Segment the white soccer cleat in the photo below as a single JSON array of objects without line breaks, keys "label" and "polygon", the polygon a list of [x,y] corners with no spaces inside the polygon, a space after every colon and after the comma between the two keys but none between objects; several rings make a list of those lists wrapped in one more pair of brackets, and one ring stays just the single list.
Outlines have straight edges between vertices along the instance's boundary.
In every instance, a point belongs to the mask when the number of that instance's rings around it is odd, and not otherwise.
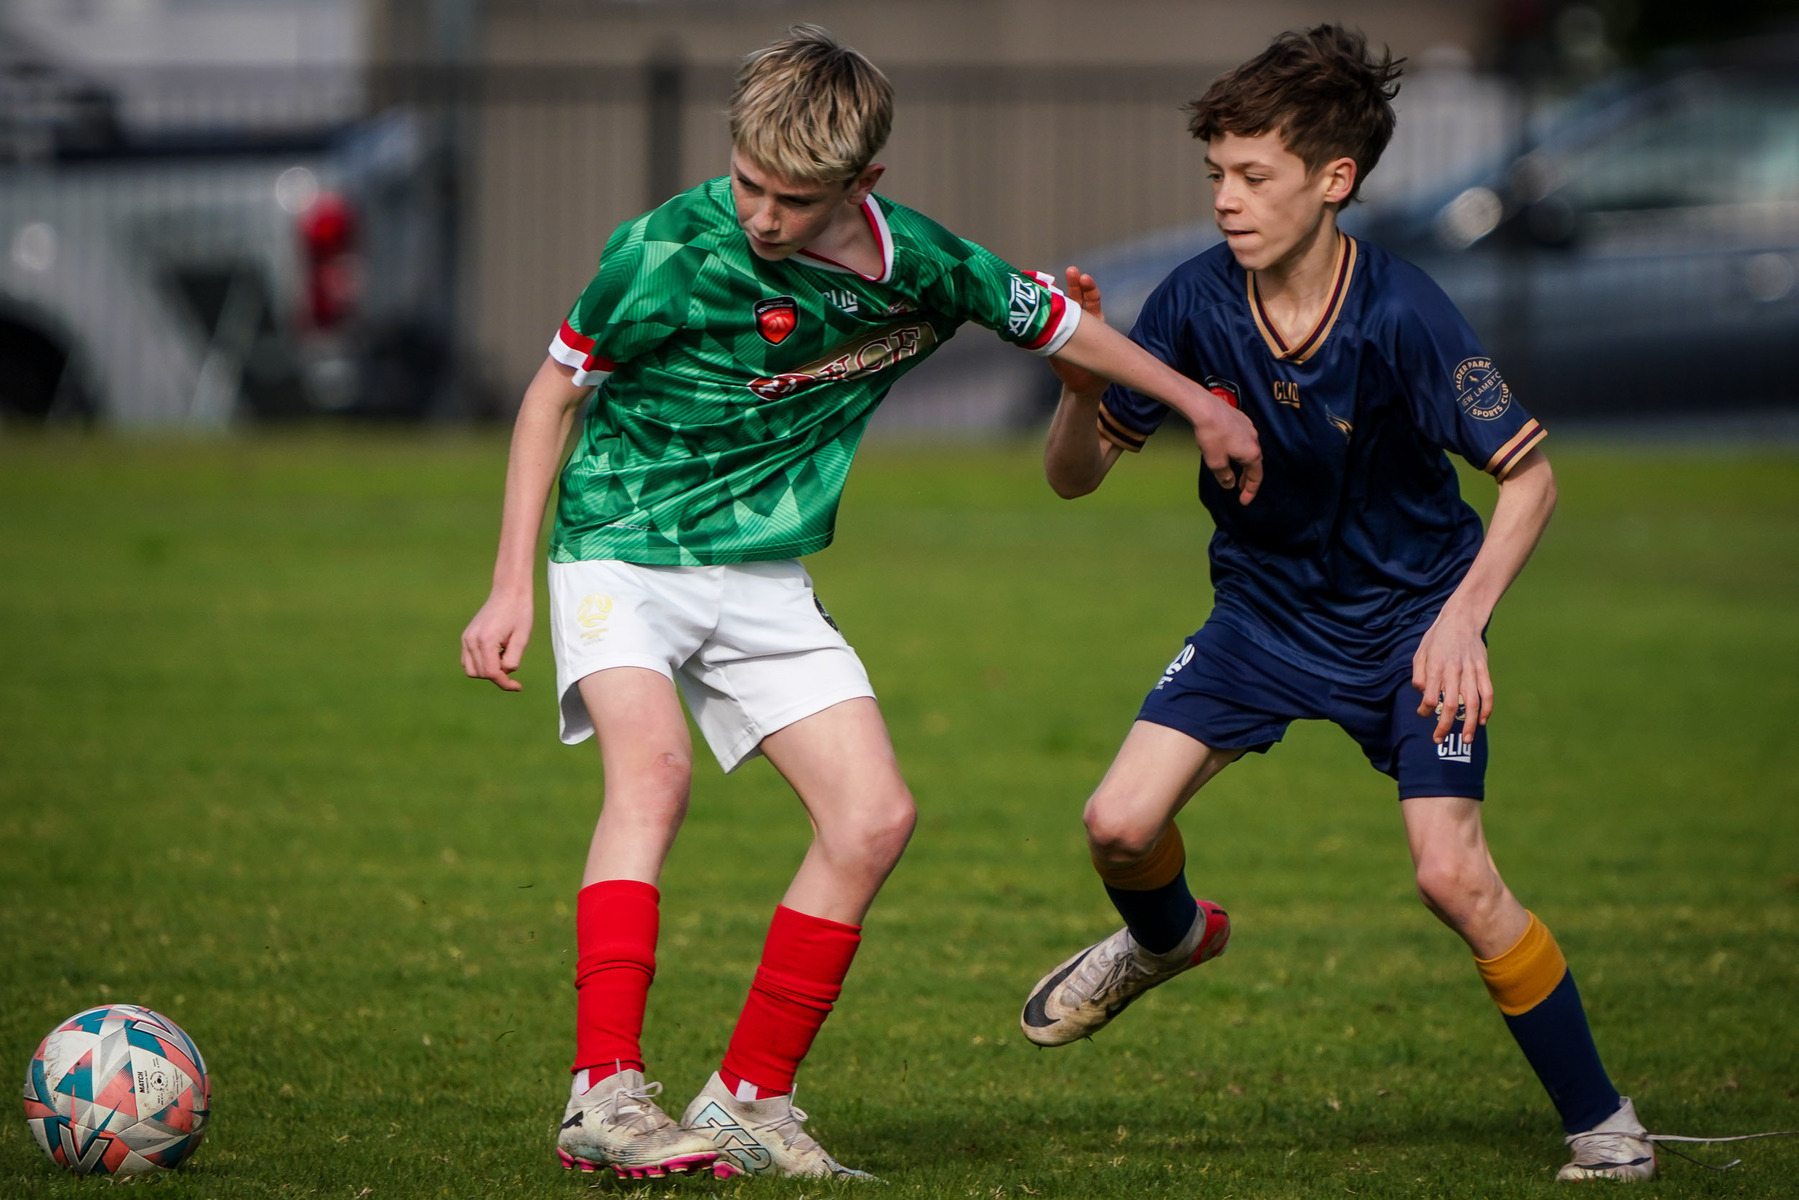
[{"label": "white soccer cleat", "polygon": [[1087,1037],[1107,1024],[1146,991],[1225,951],[1231,928],[1227,913],[1215,904],[1201,900],[1191,930],[1176,947],[1160,956],[1146,951],[1125,928],[1069,958],[1035,985],[1019,1018],[1025,1038],[1041,1046],[1059,1046]]},{"label": "white soccer cleat", "polygon": [[569,1100],[558,1138],[557,1152],[564,1168],[592,1172],[609,1166],[621,1179],[644,1179],[704,1170],[714,1166],[720,1155],[710,1140],[678,1125],[657,1106],[653,1098],[661,1092],[661,1083],[645,1083],[642,1072],[625,1069]]},{"label": "white soccer cleat", "polygon": [[1657,1166],[1653,1143],[1647,1131],[1638,1119],[1630,1099],[1623,1096],[1621,1106],[1610,1118],[1588,1131],[1567,1136],[1566,1141],[1572,1152],[1571,1160],[1558,1171],[1557,1180],[1578,1181],[1600,1179],[1623,1181],[1649,1180],[1656,1176]]},{"label": "white soccer cleat", "polygon": [[732,1095],[716,1071],[685,1111],[682,1126],[709,1139],[708,1144],[720,1154],[714,1173],[724,1177],[729,1166],[751,1175],[875,1180],[871,1174],[843,1166],[828,1154],[801,1126],[808,1114],[792,1105],[790,1095],[743,1101]]}]

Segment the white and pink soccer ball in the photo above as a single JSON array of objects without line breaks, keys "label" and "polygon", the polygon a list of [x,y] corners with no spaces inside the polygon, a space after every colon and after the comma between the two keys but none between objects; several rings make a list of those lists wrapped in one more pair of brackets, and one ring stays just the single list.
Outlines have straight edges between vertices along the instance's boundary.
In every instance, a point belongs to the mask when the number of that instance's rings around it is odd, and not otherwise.
[{"label": "white and pink soccer ball", "polygon": [[24,1088],[24,1115],[39,1146],[55,1163],[79,1174],[135,1174],[179,1165],[200,1144],[210,1115],[209,1080],[200,1052],[185,1032],[170,1019],[144,1007],[120,1004],[88,1009],[59,1024],[40,1044],[29,1065]]}]

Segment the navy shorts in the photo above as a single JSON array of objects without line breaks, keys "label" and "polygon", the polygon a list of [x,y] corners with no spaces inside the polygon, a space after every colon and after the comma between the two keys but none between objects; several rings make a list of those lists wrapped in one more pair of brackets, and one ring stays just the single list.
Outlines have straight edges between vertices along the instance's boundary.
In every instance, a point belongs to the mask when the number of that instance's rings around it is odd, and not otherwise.
[{"label": "navy shorts", "polygon": [[1437,718],[1417,715],[1421,694],[1412,686],[1409,663],[1417,641],[1404,650],[1404,664],[1388,681],[1370,687],[1340,683],[1289,664],[1254,643],[1231,625],[1213,620],[1191,636],[1145,700],[1137,719],[1180,731],[1213,748],[1266,752],[1296,719],[1332,720],[1356,741],[1374,767],[1397,780],[1399,799],[1439,795],[1483,800],[1488,748],[1485,727],[1480,727],[1471,743],[1462,741],[1459,724],[1441,746],[1432,741]]}]

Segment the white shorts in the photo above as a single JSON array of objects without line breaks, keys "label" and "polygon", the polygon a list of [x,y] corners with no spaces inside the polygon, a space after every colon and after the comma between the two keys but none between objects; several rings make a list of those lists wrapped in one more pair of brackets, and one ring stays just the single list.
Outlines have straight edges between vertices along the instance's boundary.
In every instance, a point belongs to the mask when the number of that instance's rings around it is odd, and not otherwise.
[{"label": "white shorts", "polygon": [[579,680],[604,669],[629,666],[657,670],[675,681],[709,746],[727,773],[758,752],[763,737],[846,699],[874,696],[865,668],[816,600],[809,575],[796,559],[713,566],[652,566],[609,560],[549,564],[550,624],[564,743],[575,744],[592,735],[593,726],[578,689]]}]

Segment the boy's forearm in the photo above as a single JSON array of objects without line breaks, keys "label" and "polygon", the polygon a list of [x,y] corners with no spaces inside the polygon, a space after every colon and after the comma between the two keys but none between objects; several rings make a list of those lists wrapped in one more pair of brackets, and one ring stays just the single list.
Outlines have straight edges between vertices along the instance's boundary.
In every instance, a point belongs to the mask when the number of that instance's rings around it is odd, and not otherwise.
[{"label": "boy's forearm", "polygon": [[537,547],[546,505],[577,408],[588,389],[573,385],[566,368],[547,360],[527,389],[516,420],[509,453],[500,541],[493,576],[493,591],[530,591],[533,584]]},{"label": "boy's forearm", "polygon": [[1099,485],[1109,467],[1107,449],[1097,435],[1098,410],[1103,393],[1080,394],[1064,386],[1045,444],[1045,472],[1052,489],[1062,498],[1074,498],[1091,492]]},{"label": "boy's forearm", "polygon": [[1486,625],[1499,600],[1525,566],[1554,511],[1557,495],[1554,477],[1548,459],[1539,448],[1520,462],[1500,485],[1500,494],[1481,548],[1464,579],[1445,605],[1445,610],[1457,610],[1478,628]]},{"label": "boy's forearm", "polygon": [[1155,358],[1136,344],[1098,320],[1083,320],[1067,343],[1057,352],[1059,357],[1131,389],[1160,401],[1184,415],[1198,429],[1216,421],[1225,405],[1216,396]]}]

